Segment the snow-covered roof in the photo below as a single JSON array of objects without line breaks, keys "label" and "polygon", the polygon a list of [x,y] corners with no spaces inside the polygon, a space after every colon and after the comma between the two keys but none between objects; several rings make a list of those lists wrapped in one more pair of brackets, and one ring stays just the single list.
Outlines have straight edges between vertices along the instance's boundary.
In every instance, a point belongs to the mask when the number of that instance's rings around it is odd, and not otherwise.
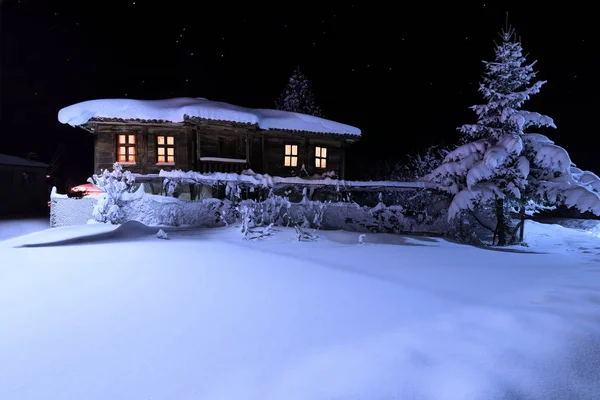
[{"label": "snow-covered roof", "polygon": [[48,168],[50,165],[44,163],[14,156],[2,154],[0,154],[0,165],[13,165],[18,166],[39,167]]},{"label": "snow-covered roof", "polygon": [[252,109],[221,102],[212,101],[204,98],[175,98],[160,100],[112,99],[104,99],[85,101],[61,109],[58,114],[58,118],[61,123],[77,126],[84,124],[93,118],[116,118],[126,120],[156,120],[172,122],[184,122],[184,116],[242,123],[256,124],[261,128],[266,130],[270,129],[303,131],[319,133],[328,133],[344,135],[360,136],[361,131],[356,127],[317,117],[304,114],[268,109]]}]

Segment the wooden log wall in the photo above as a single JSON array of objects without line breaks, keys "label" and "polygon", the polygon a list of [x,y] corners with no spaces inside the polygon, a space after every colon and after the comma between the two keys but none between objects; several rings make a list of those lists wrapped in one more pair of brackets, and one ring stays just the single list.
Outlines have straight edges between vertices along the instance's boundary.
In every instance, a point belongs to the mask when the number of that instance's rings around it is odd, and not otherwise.
[{"label": "wooden log wall", "polygon": [[[117,161],[117,140],[119,134],[136,135],[136,160],[134,164],[123,163],[125,169],[135,173],[146,174],[152,174],[157,173],[162,169],[168,170],[175,169],[189,170],[193,169],[192,160],[190,156],[192,137],[192,131],[190,127],[173,125],[173,126],[122,124],[115,123],[113,124],[98,124],[95,139],[94,169],[97,174],[103,169],[112,169],[113,164]],[[175,164],[159,164],[157,156],[157,136],[174,136],[175,142]]]},{"label": "wooden log wall", "polygon": [[[325,136],[322,137],[318,136],[314,137],[306,136],[296,133],[291,133],[275,131],[268,131],[263,133],[264,139],[264,152],[266,169],[271,176],[304,176],[301,169],[303,163],[309,175],[321,174],[327,171],[334,171],[340,178],[342,174],[342,141],[338,139]],[[285,150],[285,145],[298,145],[298,167],[286,167],[284,164]],[[315,164],[315,149],[317,146],[327,148],[326,168],[317,168]]]},{"label": "wooden log wall", "polygon": [[[240,167],[249,168],[258,173],[266,173],[273,176],[307,176],[301,169],[304,164],[309,176],[330,171],[334,171],[339,178],[343,179],[345,167],[344,139],[334,136],[275,130],[262,131],[255,125],[221,121],[210,121],[191,117],[186,123],[176,124],[152,124],[124,122],[99,123],[95,125],[95,143],[94,165],[96,174],[103,169],[111,169],[117,158],[117,138],[119,134],[136,135],[136,163],[124,165],[126,169],[142,174],[155,174],[161,170],[180,169],[185,171],[192,170],[203,172],[212,172],[211,167],[224,172],[239,172]],[[175,136],[175,165],[158,163],[157,146],[157,136]],[[297,167],[284,166],[285,145],[298,145]],[[216,165],[214,160],[207,162],[200,161],[204,157],[228,158],[246,160],[246,164],[239,164],[232,166]],[[317,146],[327,148],[326,168],[317,168],[315,161],[315,150]]]}]

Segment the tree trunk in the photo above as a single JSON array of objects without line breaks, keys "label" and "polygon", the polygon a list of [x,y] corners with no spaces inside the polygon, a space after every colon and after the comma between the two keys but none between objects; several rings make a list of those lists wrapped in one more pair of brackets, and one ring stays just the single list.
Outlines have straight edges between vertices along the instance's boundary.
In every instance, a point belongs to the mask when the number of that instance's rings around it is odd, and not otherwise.
[{"label": "tree trunk", "polygon": [[497,226],[496,230],[498,235],[498,246],[505,246],[507,243],[507,223],[504,212],[504,203],[503,199],[497,199],[496,202],[496,206]]},{"label": "tree trunk", "polygon": [[525,216],[525,207],[523,204],[520,209],[520,226],[519,241],[522,242],[523,242],[524,238],[524,234]]}]

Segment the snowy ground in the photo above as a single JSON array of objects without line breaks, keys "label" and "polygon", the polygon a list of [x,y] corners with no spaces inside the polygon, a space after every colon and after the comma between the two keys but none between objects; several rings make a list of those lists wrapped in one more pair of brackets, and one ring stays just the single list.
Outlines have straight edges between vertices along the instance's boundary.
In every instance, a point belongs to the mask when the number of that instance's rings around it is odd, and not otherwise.
[{"label": "snowy ground", "polygon": [[50,228],[49,218],[47,217],[29,218],[20,219],[10,218],[0,218],[0,241],[35,232]]},{"label": "snowy ground", "polygon": [[[527,237],[531,247],[498,252],[435,239],[369,234],[359,246],[357,233],[320,231],[321,238],[314,242],[297,242],[291,229],[280,229],[273,237],[258,241],[243,241],[237,228],[168,230],[170,241],[155,238],[156,229],[131,224],[117,228],[101,225],[51,229],[0,242],[0,399],[181,399],[371,399],[487,399],[600,399],[600,237],[555,225],[528,224]],[[52,246],[14,247],[63,240]]]}]

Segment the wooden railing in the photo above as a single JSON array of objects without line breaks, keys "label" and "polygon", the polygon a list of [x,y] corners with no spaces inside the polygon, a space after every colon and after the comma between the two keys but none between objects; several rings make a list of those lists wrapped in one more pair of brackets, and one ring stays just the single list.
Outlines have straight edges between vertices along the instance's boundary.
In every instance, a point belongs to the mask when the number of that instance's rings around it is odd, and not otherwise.
[{"label": "wooden railing", "polygon": [[199,161],[198,163],[200,172],[203,173],[224,172],[225,173],[239,173],[249,168],[249,163],[235,163],[212,161]]}]

